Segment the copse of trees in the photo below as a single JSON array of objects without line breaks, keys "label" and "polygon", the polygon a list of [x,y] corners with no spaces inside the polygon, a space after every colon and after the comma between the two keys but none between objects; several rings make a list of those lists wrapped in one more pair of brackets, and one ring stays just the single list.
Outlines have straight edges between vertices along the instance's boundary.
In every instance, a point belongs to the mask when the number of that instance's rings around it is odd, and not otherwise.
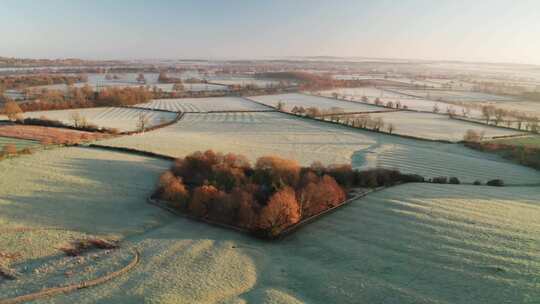
[{"label": "copse of trees", "polygon": [[264,237],[275,237],[288,228],[304,219],[314,216],[343,203],[346,199],[348,190],[353,187],[374,187],[387,186],[403,182],[423,182],[424,178],[417,175],[406,175],[394,170],[376,169],[365,171],[355,171],[348,165],[338,165],[324,166],[318,162],[309,167],[302,167],[295,161],[269,156],[259,158],[253,167],[243,155],[216,153],[210,150],[205,152],[198,152],[177,160],[171,168],[161,176],[153,197],[167,202],[169,206],[180,212],[196,218],[242,228]]}]

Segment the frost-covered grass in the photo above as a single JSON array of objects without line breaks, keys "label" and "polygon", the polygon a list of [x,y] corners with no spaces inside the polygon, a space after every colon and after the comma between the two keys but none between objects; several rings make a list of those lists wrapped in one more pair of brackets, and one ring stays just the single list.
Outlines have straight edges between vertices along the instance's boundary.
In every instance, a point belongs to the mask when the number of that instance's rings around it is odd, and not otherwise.
[{"label": "frost-covered grass", "polygon": [[[104,82],[99,84],[100,88],[106,87],[127,88],[127,87],[134,88],[138,88],[142,86],[151,89],[155,87],[162,90],[166,92],[172,92],[174,84],[170,83],[163,83],[145,84],[126,82],[120,81],[116,82],[110,81],[112,82]],[[188,82],[183,84],[185,91],[209,91],[224,90],[228,90],[228,86],[224,85],[213,84],[197,83],[189,84]],[[41,90],[42,89],[54,90],[67,91],[69,87],[64,84],[57,84],[53,85],[48,85],[33,87],[33,89]],[[81,88],[87,85],[94,89],[98,88],[98,84],[88,82],[86,83],[77,83],[72,86],[76,87]]]},{"label": "frost-covered grass", "polygon": [[540,229],[535,220],[540,217],[539,188],[530,187],[496,188],[464,186],[410,184],[392,188],[373,194],[311,224],[279,242],[263,242],[235,232],[180,218],[160,227],[128,239],[142,251],[141,264],[131,272],[101,286],[55,297],[49,301],[57,303],[322,303],[464,303],[534,303],[540,296],[538,276],[540,269]]},{"label": "frost-covered grass", "polygon": [[[341,88],[319,92],[325,96],[331,96],[334,92],[338,93],[340,97],[344,96],[349,99],[351,98],[355,100],[360,101],[364,95],[367,97],[369,103],[374,103],[375,99],[379,98],[384,105],[388,102],[399,103],[411,110],[429,112],[433,112],[436,105],[439,109],[440,113],[447,113],[448,109],[453,109],[457,115],[462,115],[464,107],[439,101],[422,98],[417,98],[398,93],[393,88],[391,91],[370,87],[363,87],[359,88]],[[481,117],[481,111],[478,109],[470,109],[469,115],[477,117]]]},{"label": "frost-covered grass", "polygon": [[421,113],[403,111],[399,112],[377,113],[369,115],[373,118],[382,118],[387,125],[392,124],[396,127],[392,133],[412,136],[429,139],[456,141],[462,140],[465,133],[470,129],[479,132],[484,132],[486,138],[490,138],[496,136],[504,136],[518,134],[521,132],[500,128],[492,127],[464,121],[452,119],[447,116],[427,113]]},{"label": "frost-covered grass", "polygon": [[253,85],[264,88],[268,87],[277,86],[280,82],[275,80],[259,79],[254,78],[236,77],[214,77],[209,79],[210,82],[225,85],[239,85],[244,86],[249,85]]},{"label": "frost-covered grass", "polygon": [[243,98],[235,97],[211,97],[209,98],[190,98],[168,99],[156,99],[144,104],[142,104],[136,106],[151,109],[157,109],[184,112],[197,112],[220,111],[238,111],[261,110],[270,110],[267,107],[254,103]]},{"label": "frost-covered grass", "polygon": [[47,150],[31,155],[5,160],[0,163],[0,229],[20,227],[54,227],[91,233],[103,233],[121,235],[138,232],[145,227],[156,223],[161,213],[151,208],[146,208],[146,197],[153,191],[156,178],[170,165],[166,162],[127,154],[85,148],[60,148],[62,149]]},{"label": "frost-covered grass", "polygon": [[524,136],[520,137],[508,138],[494,140],[491,142],[509,145],[522,146],[537,148],[540,148],[540,136],[538,135],[531,135],[529,136]]},{"label": "frost-covered grass", "polygon": [[45,117],[48,119],[59,120],[67,124],[73,124],[72,116],[77,113],[86,119],[88,123],[94,124],[100,127],[111,128],[117,129],[121,131],[132,131],[137,130],[137,126],[139,119],[139,115],[144,114],[149,120],[149,126],[152,126],[173,120],[176,116],[176,114],[172,113],[161,112],[129,108],[104,107],[102,108],[89,108],[64,110],[44,111],[28,112],[24,113],[24,117],[38,118]]},{"label": "frost-covered grass", "polygon": [[369,134],[360,134],[347,128],[330,126],[313,121],[297,119],[280,113],[217,113],[212,114],[186,114],[180,122],[171,126],[141,135],[117,138],[117,140],[102,141],[98,143],[111,146],[130,147],[180,157],[199,150],[212,149],[216,151],[241,153],[246,155],[252,160],[264,155],[279,155],[283,157],[295,159],[304,164],[309,164],[315,160],[319,160],[325,163],[336,163],[349,162],[351,155],[355,150],[367,148],[376,142]]},{"label": "frost-covered grass", "polygon": [[292,93],[288,94],[270,95],[248,97],[251,99],[273,107],[276,107],[279,102],[284,102],[285,110],[289,111],[296,106],[301,106],[305,108],[311,107],[315,107],[321,110],[328,110],[334,107],[340,108],[347,112],[368,112],[385,110],[384,108],[358,103],[339,100],[331,98],[307,95],[303,94]]},{"label": "frost-covered grass", "polygon": [[32,148],[36,147],[40,145],[40,143],[32,140],[19,139],[8,137],[4,137],[0,136],[0,152],[4,147],[5,145],[12,144],[16,146],[17,150],[21,150],[25,148]]},{"label": "frost-covered grass", "polygon": [[438,101],[438,100],[447,101],[479,102],[492,102],[513,101],[514,98],[506,96],[496,95],[477,92],[457,91],[427,90],[418,90],[404,89],[400,89],[397,91],[407,94],[413,95],[422,98]]},{"label": "frost-covered grass", "polygon": [[231,152],[243,154],[253,161],[263,155],[275,155],[299,161],[303,165],[308,165],[317,160],[325,164],[340,163],[347,163],[359,168],[383,167],[400,169],[404,172],[421,174],[427,177],[444,176],[455,176],[463,181],[472,182],[478,179],[485,181],[500,177],[510,184],[525,184],[538,183],[540,179],[540,172],[508,162],[496,156],[468,149],[460,145],[413,140],[294,117],[279,113],[227,113],[225,114],[186,114],[180,122],[171,126],[143,134],[100,141],[102,145],[131,148],[164,154],[175,157],[182,157],[196,151],[203,151],[209,149],[226,153]]}]

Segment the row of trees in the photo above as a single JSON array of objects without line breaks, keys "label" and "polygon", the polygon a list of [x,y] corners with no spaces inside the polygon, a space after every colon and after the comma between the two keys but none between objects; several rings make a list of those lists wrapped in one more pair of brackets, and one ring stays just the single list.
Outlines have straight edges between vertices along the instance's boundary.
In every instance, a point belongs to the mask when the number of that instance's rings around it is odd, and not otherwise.
[{"label": "row of trees", "polygon": [[386,170],[356,171],[346,165],[324,166],[318,162],[309,167],[300,167],[297,162],[276,157],[260,157],[253,167],[243,155],[216,153],[212,151],[198,152],[176,161],[172,168],[161,176],[154,197],[168,201],[171,206],[182,212],[199,218],[244,228],[263,236],[276,236],[288,227],[304,219],[318,214],[343,202],[346,198],[346,192],[349,188],[358,186],[373,187],[392,184],[401,181],[423,181],[422,177],[403,175],[396,171]]},{"label": "row of trees", "polygon": [[[368,114],[346,114],[342,108],[333,107],[327,110],[321,110],[316,107],[309,107],[305,108],[301,106],[295,106],[291,109],[291,113],[317,119],[328,119],[334,122],[344,124],[352,127],[364,129],[368,129],[379,132],[387,132],[391,134],[397,129],[393,123],[385,123],[383,117],[372,117]],[[285,103],[279,102],[277,108],[278,110],[283,111],[285,110]]]},{"label": "row of trees", "polygon": [[[432,110],[433,113],[443,113],[443,111],[452,118],[457,116],[470,117],[472,110],[475,109],[481,112],[482,117],[485,121],[486,124],[491,124],[497,126],[505,125],[506,127],[533,132],[540,132],[540,120],[538,116],[527,114],[526,112],[514,110],[509,110],[492,105],[468,103],[456,101],[444,101],[444,103],[457,105],[461,108],[461,112],[459,112],[451,105],[447,106],[444,110],[439,104],[435,103]],[[373,104],[378,106],[395,109],[409,109],[399,101],[388,101],[386,102],[377,97],[373,100]],[[354,101],[354,98],[347,99],[347,95],[340,96],[337,92],[332,93],[332,97],[347,100]],[[360,100],[364,103],[370,103],[368,96],[362,96]]]},{"label": "row of trees", "polygon": [[68,85],[80,82],[87,82],[87,76],[83,74],[79,75],[62,75],[40,74],[36,75],[28,75],[6,76],[0,77],[0,90],[14,89],[21,90],[25,89],[29,87],[36,86],[59,84],[68,84]]},{"label": "row of trees", "polygon": [[32,111],[57,110],[63,109],[82,108],[106,106],[127,106],[147,102],[153,98],[154,92],[144,87],[133,88],[129,87],[122,88],[116,87],[108,87],[103,89],[98,92],[94,92],[90,87],[86,86],[81,88],[72,87],[66,92],[55,90],[47,90],[38,95],[34,101],[19,104],[19,106],[23,112]]}]

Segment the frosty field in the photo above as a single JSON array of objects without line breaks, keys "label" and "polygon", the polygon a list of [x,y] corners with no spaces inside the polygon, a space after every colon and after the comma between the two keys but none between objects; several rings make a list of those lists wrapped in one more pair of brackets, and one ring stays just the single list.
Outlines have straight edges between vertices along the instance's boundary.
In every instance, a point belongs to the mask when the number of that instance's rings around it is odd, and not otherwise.
[{"label": "frosty field", "polygon": [[151,109],[158,109],[179,112],[197,112],[220,111],[248,111],[269,110],[270,108],[249,101],[243,98],[237,97],[215,97],[211,98],[190,98],[168,99],[156,99],[144,104],[136,105],[139,107]]},{"label": "frosty field", "polygon": [[102,107],[104,108],[91,108],[67,110],[42,111],[30,112],[24,113],[24,117],[39,118],[44,117],[55,120],[59,120],[67,124],[73,124],[72,117],[75,113],[78,113],[88,121],[88,123],[94,124],[100,127],[113,128],[123,131],[132,131],[137,130],[137,125],[140,114],[145,114],[149,120],[149,126],[155,125],[170,121],[175,119],[176,114],[170,113],[128,108]]},{"label": "frosty field", "polygon": [[279,102],[283,102],[287,111],[289,111],[295,106],[301,106],[305,108],[311,107],[315,107],[321,110],[329,110],[334,107],[340,108],[347,112],[361,112],[382,111],[386,110],[384,108],[358,103],[344,101],[322,97],[308,95],[302,94],[293,93],[289,94],[272,95],[260,96],[254,96],[249,98],[258,102],[268,105],[275,108]]},{"label": "frosty field", "polygon": [[403,93],[408,94],[422,98],[438,101],[438,100],[447,101],[477,102],[495,102],[510,101],[514,101],[514,98],[505,96],[496,95],[477,92],[459,91],[451,91],[429,90],[417,90],[399,89],[398,91]]},{"label": "frosty field", "polygon": [[[343,88],[320,92],[325,96],[331,96],[333,92],[339,93],[340,97],[344,95],[347,98],[353,98],[360,101],[363,96],[367,97],[369,103],[374,103],[375,98],[378,98],[385,104],[390,101],[394,103],[399,102],[402,106],[406,106],[408,109],[412,110],[428,112],[432,112],[436,104],[441,113],[447,113],[448,108],[455,110],[458,115],[461,115],[464,108],[461,106],[434,100],[400,94],[392,88],[392,91],[369,87],[365,87],[361,88]],[[481,110],[470,109],[470,114],[477,117],[481,117]]]},{"label": "frosty field", "polygon": [[[59,259],[58,244],[87,235],[116,235],[125,247],[135,246],[141,254],[141,263],[130,272],[105,284],[48,299],[40,300],[35,303],[193,303],[359,303],[470,303],[476,301],[484,303],[532,303],[540,296],[538,274],[540,270],[540,227],[533,221],[540,216],[539,187],[488,188],[484,187],[417,184],[402,185],[373,194],[313,223],[281,241],[271,243],[257,240],[239,233],[172,216],[143,201],[153,187],[159,173],[168,163],[145,158],[92,149],[71,148],[53,150],[26,157],[0,162],[0,171],[9,173],[17,182],[0,179],[0,222],[3,227],[59,227],[67,230],[0,233],[0,243],[23,253],[23,258],[11,265],[19,270],[29,263]],[[121,251],[102,259],[82,261],[86,273],[99,273],[125,264]],[[0,297],[26,293],[32,286],[0,281]],[[49,267],[39,274],[26,274],[36,277],[55,273],[55,268]],[[62,276],[61,283],[74,283],[75,277]]]},{"label": "frosty field", "polygon": [[359,168],[370,168],[377,167],[396,168],[408,173],[418,173],[427,177],[444,176],[455,176],[464,181],[471,183],[477,179],[484,181],[496,178],[503,178],[508,184],[537,184],[540,180],[540,173],[531,169],[510,163],[495,156],[468,149],[460,145],[413,140],[300,118],[294,117],[279,113],[223,113],[218,114],[186,114],[181,121],[171,126],[143,134],[98,141],[102,145],[131,148],[163,154],[175,157],[181,157],[196,151],[213,150],[227,153],[231,152],[243,154],[253,161],[263,155],[275,155],[299,161],[303,165],[309,165],[316,160],[326,164],[339,163],[347,163]]},{"label": "frosty field", "polygon": [[464,134],[470,129],[479,132],[484,132],[486,138],[491,138],[497,136],[503,136],[520,134],[520,132],[511,130],[482,125],[453,119],[450,119],[448,116],[435,114],[400,111],[401,112],[378,113],[370,114],[370,118],[383,118],[386,124],[392,124],[396,127],[393,133],[412,136],[429,139],[436,139],[454,141],[458,141],[463,140]]},{"label": "frosty field", "polygon": [[0,136],[0,152],[4,147],[5,145],[12,144],[16,146],[17,150],[21,150],[25,148],[31,148],[36,147],[40,145],[40,143],[32,140],[19,139],[8,137],[4,137]]}]

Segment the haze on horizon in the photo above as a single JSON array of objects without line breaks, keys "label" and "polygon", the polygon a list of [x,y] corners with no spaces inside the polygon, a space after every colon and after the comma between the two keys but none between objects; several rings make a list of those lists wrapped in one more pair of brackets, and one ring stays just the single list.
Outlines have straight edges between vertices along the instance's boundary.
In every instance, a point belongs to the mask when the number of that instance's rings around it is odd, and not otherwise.
[{"label": "haze on horizon", "polygon": [[102,0],[82,1],[53,0],[49,1],[7,0],[0,2],[0,24],[3,28],[0,56],[40,58],[55,58],[74,57],[88,59],[199,58],[232,59],[298,56],[334,56],[478,61],[540,64],[540,2],[532,0],[425,1],[419,0],[390,1],[386,0],[376,1],[341,0],[329,1],[309,0],[287,1],[251,1],[243,0],[221,1],[134,1],[120,0],[111,2]]}]

